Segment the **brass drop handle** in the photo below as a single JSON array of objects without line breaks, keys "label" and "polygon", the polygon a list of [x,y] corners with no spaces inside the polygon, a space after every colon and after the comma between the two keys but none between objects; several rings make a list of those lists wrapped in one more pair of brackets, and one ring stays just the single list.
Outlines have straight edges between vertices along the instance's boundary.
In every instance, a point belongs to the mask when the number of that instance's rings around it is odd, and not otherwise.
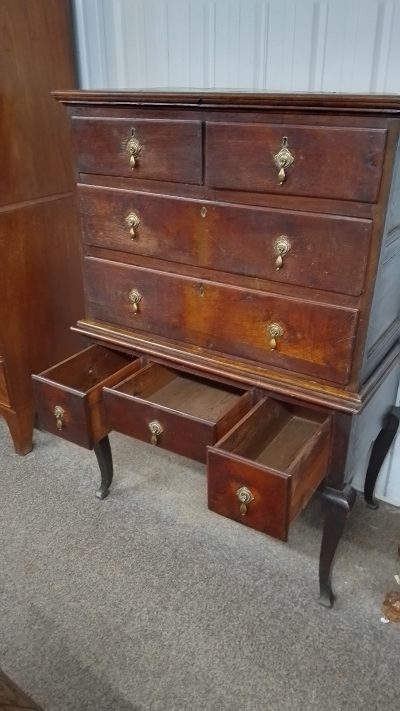
[{"label": "brass drop handle", "polygon": [[255,499],[250,489],[245,486],[241,486],[236,492],[236,495],[240,503],[239,511],[242,516],[246,515],[249,504]]},{"label": "brass drop handle", "polygon": [[270,338],[269,346],[271,350],[275,350],[277,346],[277,339],[281,337],[284,332],[282,326],[278,323],[270,323],[267,327],[267,332]]},{"label": "brass drop handle", "polygon": [[148,425],[151,435],[151,437],[150,441],[152,445],[157,445],[158,439],[158,437],[162,434],[163,430],[163,428],[159,421],[155,420],[151,421]]},{"label": "brass drop handle", "polygon": [[286,236],[282,235],[276,239],[274,243],[275,266],[277,271],[283,267],[283,257],[286,256],[291,248],[291,245],[289,240]]},{"label": "brass drop handle", "polygon": [[61,431],[63,427],[63,424],[65,412],[63,408],[61,406],[57,405],[56,405],[53,412],[56,419],[56,425],[58,430]]},{"label": "brass drop handle", "polygon": [[139,308],[139,304],[142,299],[142,297],[140,293],[137,289],[132,289],[130,292],[128,297],[130,302],[132,305],[133,313],[136,315],[138,312]]},{"label": "brass drop handle", "polygon": [[136,162],[139,155],[142,149],[142,147],[139,142],[135,134],[134,129],[131,129],[131,136],[127,142],[126,149],[129,155],[129,163],[132,170],[136,167]]},{"label": "brass drop handle", "polygon": [[129,228],[129,233],[132,240],[136,237],[135,231],[138,227],[140,223],[140,219],[138,215],[134,212],[132,211],[126,216],[125,221]]},{"label": "brass drop handle", "polygon": [[294,158],[290,151],[288,147],[288,139],[285,135],[282,140],[281,148],[278,153],[274,156],[274,160],[275,164],[278,169],[278,181],[281,186],[286,179],[286,174],[285,170],[291,166],[294,162]]}]

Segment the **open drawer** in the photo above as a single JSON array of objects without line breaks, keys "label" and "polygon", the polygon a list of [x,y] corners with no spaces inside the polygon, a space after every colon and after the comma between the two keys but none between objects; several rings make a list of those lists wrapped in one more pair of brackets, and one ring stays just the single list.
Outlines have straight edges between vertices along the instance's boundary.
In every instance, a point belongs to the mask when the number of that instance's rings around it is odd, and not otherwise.
[{"label": "open drawer", "polygon": [[107,435],[110,430],[105,418],[102,391],[104,385],[111,386],[140,368],[141,360],[98,345],[93,345],[37,375],[33,375],[33,386],[36,408],[41,428],[51,432],[67,440],[91,449],[95,443]]},{"label": "open drawer", "polygon": [[199,461],[205,462],[207,445],[213,444],[229,430],[252,407],[252,392],[193,376],[156,363],[150,363],[136,373],[112,388],[106,386],[104,393],[107,421],[111,429],[115,430]]},{"label": "open drawer", "polygon": [[289,524],[304,507],[326,474],[329,448],[330,418],[311,410],[263,397],[215,446],[208,448],[208,506],[213,511],[280,539],[287,540]]}]

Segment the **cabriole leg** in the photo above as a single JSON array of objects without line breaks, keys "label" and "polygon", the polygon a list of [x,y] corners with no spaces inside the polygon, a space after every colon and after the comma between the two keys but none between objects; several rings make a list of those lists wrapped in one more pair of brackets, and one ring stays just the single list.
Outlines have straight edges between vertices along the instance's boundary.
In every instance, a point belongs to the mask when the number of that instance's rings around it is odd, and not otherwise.
[{"label": "cabriole leg", "polygon": [[375,440],[372,448],[365,480],[364,491],[364,497],[367,504],[370,508],[377,509],[378,505],[373,497],[374,490],[378,475],[396,434],[399,426],[400,412],[400,407],[393,407],[386,418],[385,426],[381,430]]},{"label": "cabriole leg", "polygon": [[113,467],[111,447],[108,436],[106,436],[94,445],[94,450],[100,470],[101,476],[101,486],[96,492],[96,498],[103,499],[108,495],[110,486],[113,478]]},{"label": "cabriole leg", "polygon": [[324,528],[321,545],[319,573],[320,587],[320,604],[327,607],[332,608],[335,597],[331,585],[333,563],[337,548],[343,532],[349,514],[354,504],[356,497],[356,491],[349,486],[342,491],[339,491],[327,486],[322,493],[322,497],[325,514]]}]

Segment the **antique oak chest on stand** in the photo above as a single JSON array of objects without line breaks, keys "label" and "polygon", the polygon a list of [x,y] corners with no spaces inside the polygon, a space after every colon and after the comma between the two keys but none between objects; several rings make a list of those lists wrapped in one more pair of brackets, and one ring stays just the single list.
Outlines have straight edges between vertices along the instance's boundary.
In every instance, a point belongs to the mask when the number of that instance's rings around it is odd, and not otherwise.
[{"label": "antique oak chest on stand", "polygon": [[367,468],[372,442],[376,440],[371,479],[375,476],[399,419],[393,409],[399,378],[400,171],[398,153],[400,98],[338,95],[162,92],[56,92],[69,111],[76,154],[84,261],[86,314],[73,328],[94,342],[86,350],[34,378],[41,426],[71,441],[95,450],[103,479],[97,496],[104,498],[112,479],[112,462],[107,433],[113,429],[206,463],[209,509],[285,541],[291,522],[319,487],[326,507],[320,562],[321,602],[332,605],[331,570],[335,552],[355,496],[351,483],[356,471]]}]

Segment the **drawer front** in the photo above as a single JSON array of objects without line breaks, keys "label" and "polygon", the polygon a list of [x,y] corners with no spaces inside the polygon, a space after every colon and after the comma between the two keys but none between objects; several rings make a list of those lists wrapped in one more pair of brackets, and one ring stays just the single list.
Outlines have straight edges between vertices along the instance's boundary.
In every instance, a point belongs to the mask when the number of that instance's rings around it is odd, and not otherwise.
[{"label": "drawer front", "polygon": [[140,403],[117,396],[110,391],[105,391],[104,396],[106,407],[106,416],[111,429],[151,444],[151,437],[150,424],[154,422],[160,425],[162,432],[157,439],[157,445],[162,448],[200,462],[205,462],[207,445],[212,443],[217,439],[213,435],[213,427],[205,423],[192,421],[183,415],[163,410],[155,405]]},{"label": "drawer front", "polygon": [[[140,120],[128,119],[79,118],[75,117],[72,121],[73,133],[77,152],[78,168],[80,172],[177,182],[200,184],[202,180],[202,158],[201,123],[197,121],[181,121],[150,119]],[[137,142],[134,156],[129,149],[131,138]]]},{"label": "drawer front", "polygon": [[[211,122],[206,125],[206,183],[213,187],[256,192],[265,192],[372,202],[377,200],[382,171],[386,134],[385,129],[299,126],[293,125],[215,123]],[[284,170],[284,175],[279,176],[280,169],[275,163],[274,158],[282,148],[283,137],[287,139],[287,147],[294,162]]]},{"label": "drawer front", "polygon": [[145,442],[151,443],[152,436],[149,425],[154,422],[158,423],[163,431],[157,438],[157,446],[195,460],[205,462],[206,458],[207,446],[216,441],[215,426],[208,423],[196,421],[178,413],[168,412],[154,404],[139,402],[122,396],[106,388],[104,395],[106,410],[106,418],[111,430],[117,431]]},{"label": "drawer front", "polygon": [[40,428],[69,441],[89,449],[92,447],[92,442],[90,420],[90,409],[83,394],[77,392],[73,393],[61,385],[37,381],[33,375],[33,386],[35,405]]},{"label": "drawer front", "polygon": [[151,363],[138,372],[113,388],[104,388],[104,398],[108,423],[111,429],[163,448],[202,462],[206,462],[206,446],[213,444],[237,422],[251,408],[252,394],[223,386],[194,376],[182,375],[178,372],[157,364]]},{"label": "drawer front", "polygon": [[85,258],[88,318],[186,342],[213,350],[320,377],[344,384],[348,382],[357,318],[356,310],[279,296],[204,280],[199,280],[92,258]]},{"label": "drawer front", "polygon": [[139,368],[140,360],[131,361],[128,357],[99,346],[91,346],[40,374],[33,376],[33,388],[36,410],[41,428],[74,443],[90,449],[95,442],[103,438],[109,431],[106,421],[102,392],[103,385],[113,385],[127,375]]},{"label": "drawer front", "polygon": [[358,296],[362,292],[372,223],[366,220],[256,208],[240,207],[123,190],[89,187],[82,184],[79,188],[83,237],[87,244],[255,277]]},{"label": "drawer front", "polygon": [[7,383],[6,372],[4,360],[0,356],[0,404],[10,406],[11,402]]},{"label": "drawer front", "polygon": [[[283,418],[280,413],[283,409],[277,401],[264,399],[259,403],[219,442],[208,450],[207,464],[208,492],[208,507],[215,512],[280,539],[287,540],[290,523],[305,506],[326,474],[329,450],[329,420],[319,423],[308,420],[306,416],[294,417],[287,413]],[[265,442],[267,447],[262,453]],[[261,456],[256,456],[261,451]]]}]

